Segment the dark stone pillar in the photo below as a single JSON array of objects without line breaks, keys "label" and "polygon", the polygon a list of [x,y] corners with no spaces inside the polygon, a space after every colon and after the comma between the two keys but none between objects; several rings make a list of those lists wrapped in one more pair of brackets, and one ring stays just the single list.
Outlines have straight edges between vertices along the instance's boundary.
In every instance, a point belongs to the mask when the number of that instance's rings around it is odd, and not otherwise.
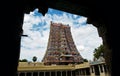
[{"label": "dark stone pillar", "polygon": [[[0,53],[2,64],[1,62],[1,66],[4,66],[0,69],[2,69],[1,74],[1,75],[8,76],[16,76],[17,74],[17,69],[19,57],[20,51],[20,45],[21,39],[22,27],[24,14],[23,12],[23,8],[24,4],[22,4],[22,0],[18,0],[13,2],[12,0],[10,1],[6,0],[8,1],[5,0],[5,3],[4,1],[0,3],[4,4],[3,5],[1,10],[2,10],[0,18],[1,18],[1,24],[0,28],[1,28],[0,32],[1,38],[0,36],[1,53]],[[9,4],[6,4],[7,3]]]},{"label": "dark stone pillar", "polygon": [[99,36],[102,37],[103,41],[104,48],[105,48],[104,52],[104,56],[106,64],[107,67],[108,65],[108,70],[110,74],[111,72],[111,70],[112,66],[111,68],[112,62],[112,54],[113,48],[112,50],[113,46],[112,48],[112,43],[111,39],[112,41],[111,36],[110,28],[106,26],[99,26],[98,29]]}]

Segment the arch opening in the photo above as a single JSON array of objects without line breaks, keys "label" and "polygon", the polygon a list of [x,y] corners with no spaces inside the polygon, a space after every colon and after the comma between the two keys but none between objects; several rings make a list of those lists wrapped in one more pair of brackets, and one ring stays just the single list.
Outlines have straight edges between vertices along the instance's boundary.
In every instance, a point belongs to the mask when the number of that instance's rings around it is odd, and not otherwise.
[{"label": "arch opening", "polygon": [[102,43],[102,39],[99,37],[98,32],[96,27],[95,27],[91,24],[87,24],[87,18],[83,16],[80,16],[73,14],[61,11],[50,8],[49,8],[48,12],[43,17],[41,13],[38,13],[38,9],[36,9],[32,12],[29,13],[31,14],[25,14],[23,26],[23,34],[28,36],[26,37],[23,36],[21,40],[21,46],[20,59],[27,59],[28,61],[32,61],[32,58],[34,55],[38,57],[38,61],[41,62],[42,59],[45,54],[47,46],[48,38],[50,29],[50,24],[51,20],[52,22],[65,24],[69,26],[71,26],[71,32],[73,36],[73,39],[79,52],[80,52],[83,57],[84,58],[92,61],[93,59],[93,53],[94,49],[101,45]]}]

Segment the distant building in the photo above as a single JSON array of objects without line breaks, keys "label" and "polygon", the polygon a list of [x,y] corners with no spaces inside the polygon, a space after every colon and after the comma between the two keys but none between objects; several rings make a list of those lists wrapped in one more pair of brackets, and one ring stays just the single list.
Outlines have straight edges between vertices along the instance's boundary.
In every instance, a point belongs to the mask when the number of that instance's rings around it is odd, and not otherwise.
[{"label": "distant building", "polygon": [[111,76],[108,72],[108,68],[105,63],[104,61],[96,61],[92,62],[85,62],[81,64],[77,64],[61,65],[54,65],[56,64],[52,65],[44,65],[44,63],[38,62],[34,62],[36,63],[32,62],[31,63],[27,62],[19,62],[18,71],[18,76]]},{"label": "distant building", "polygon": [[50,31],[48,43],[47,49],[44,57],[42,61],[43,61],[45,65],[49,65],[54,64],[60,65],[65,64],[65,65],[72,64],[76,64],[83,63],[83,59],[79,52],[78,51],[76,47],[73,39],[72,36],[71,32],[70,27],[69,25],[64,25],[60,23],[55,23],[51,22],[50,27]]}]

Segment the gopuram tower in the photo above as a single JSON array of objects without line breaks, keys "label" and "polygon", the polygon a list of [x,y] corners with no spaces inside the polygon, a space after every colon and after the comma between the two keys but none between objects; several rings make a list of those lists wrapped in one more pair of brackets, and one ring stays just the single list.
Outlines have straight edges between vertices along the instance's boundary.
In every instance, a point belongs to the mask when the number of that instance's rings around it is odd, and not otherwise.
[{"label": "gopuram tower", "polygon": [[83,62],[83,58],[82,57],[78,51],[76,47],[71,34],[70,27],[69,25],[64,25],[60,23],[55,23],[51,22],[50,27],[50,31],[48,43],[46,52],[42,61],[43,61],[45,65],[49,65],[53,64],[60,65],[77,64],[81,63]]}]

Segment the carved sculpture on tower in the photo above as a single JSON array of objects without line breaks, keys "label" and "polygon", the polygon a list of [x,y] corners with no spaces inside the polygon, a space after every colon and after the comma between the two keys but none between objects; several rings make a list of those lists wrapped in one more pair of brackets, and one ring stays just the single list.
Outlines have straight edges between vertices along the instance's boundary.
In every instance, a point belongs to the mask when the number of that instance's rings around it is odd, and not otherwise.
[{"label": "carved sculpture on tower", "polygon": [[83,63],[83,59],[79,52],[78,51],[73,40],[70,27],[69,25],[64,25],[60,23],[55,23],[51,22],[50,27],[50,31],[48,43],[46,52],[42,61],[43,61],[45,65],[50,65],[52,64],[61,65],[76,64]]}]

